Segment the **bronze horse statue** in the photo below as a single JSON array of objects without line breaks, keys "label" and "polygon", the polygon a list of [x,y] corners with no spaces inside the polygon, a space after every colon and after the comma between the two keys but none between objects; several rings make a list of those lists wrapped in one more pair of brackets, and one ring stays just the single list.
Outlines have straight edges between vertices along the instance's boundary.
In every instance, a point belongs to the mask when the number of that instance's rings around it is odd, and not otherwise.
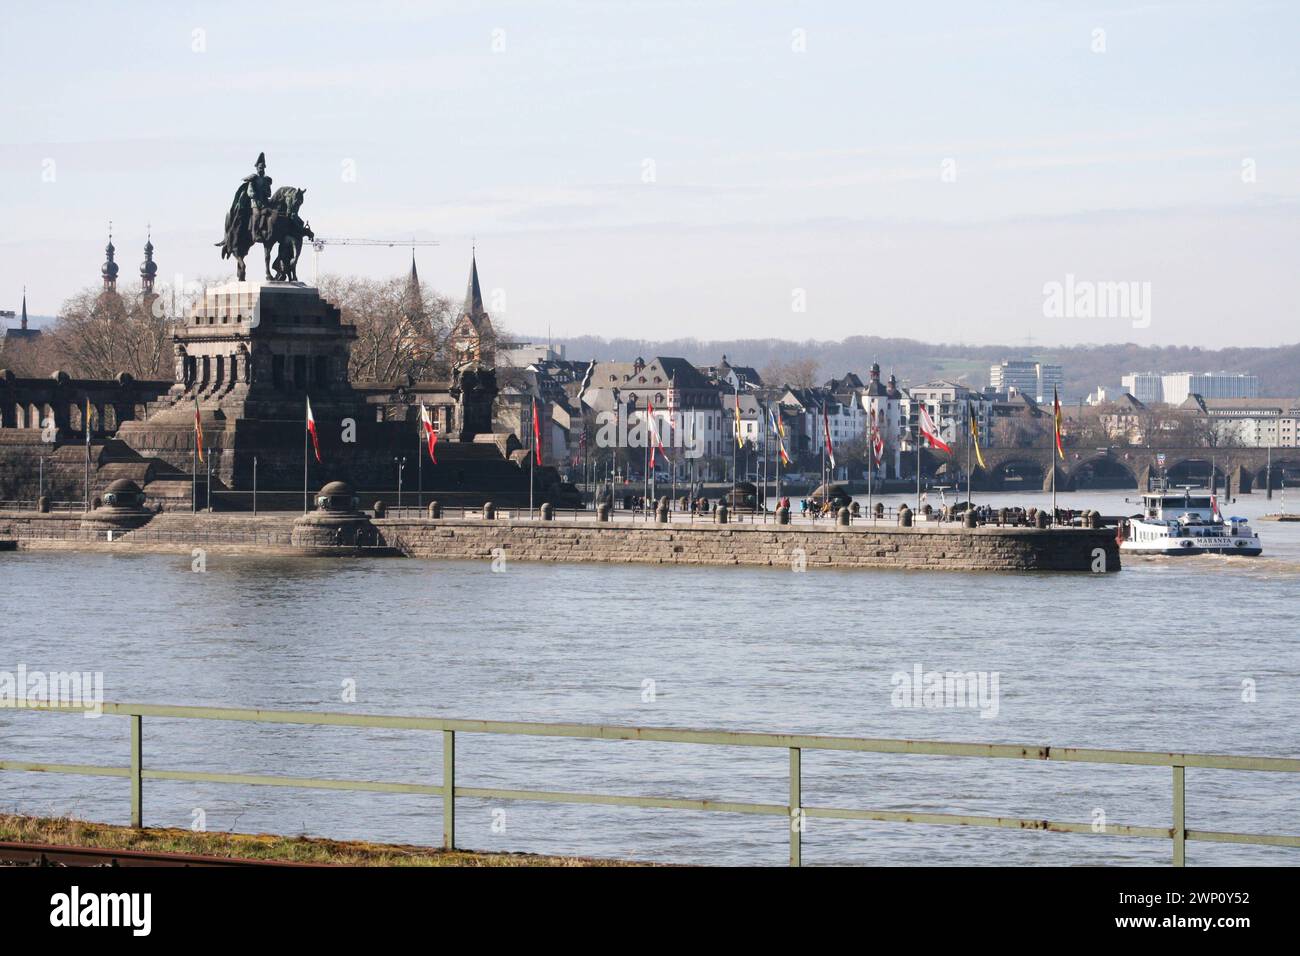
[{"label": "bronze horse statue", "polygon": [[[283,186],[276,190],[260,216],[256,216],[242,184],[234,198],[226,218],[224,239],[218,243],[223,259],[235,257],[237,265],[237,277],[241,282],[246,279],[245,257],[254,244],[262,243],[264,250],[266,280],[271,281],[297,281],[296,267],[304,239],[315,239],[310,227],[297,215],[305,194],[305,188]],[[274,276],[271,257],[273,248],[277,250]],[[254,223],[258,229],[254,235]]]}]

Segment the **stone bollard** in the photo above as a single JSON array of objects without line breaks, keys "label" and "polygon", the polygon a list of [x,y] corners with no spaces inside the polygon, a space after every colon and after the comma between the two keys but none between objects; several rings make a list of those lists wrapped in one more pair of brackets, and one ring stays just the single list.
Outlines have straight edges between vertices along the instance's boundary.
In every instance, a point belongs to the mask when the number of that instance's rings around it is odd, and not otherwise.
[{"label": "stone bollard", "polygon": [[729,519],[729,510],[724,500],[718,504],[714,511],[714,515],[715,523],[722,524],[727,524]]},{"label": "stone bollard", "polygon": [[608,501],[602,501],[597,508],[597,520],[601,522],[608,522],[610,518],[611,507]]},{"label": "stone bollard", "polygon": [[540,511],[542,521],[550,521],[554,520],[554,508],[550,501],[542,504]]},{"label": "stone bollard", "polygon": [[1008,509],[1004,507],[999,509],[998,514],[998,525],[1003,526],[1007,524],[1008,520]]},{"label": "stone bollard", "polygon": [[50,509],[50,500],[48,496],[42,496],[38,498],[37,506],[39,513],[49,513]]},{"label": "stone bollard", "polygon": [[850,511],[851,515],[855,518],[859,516],[861,511],[859,502],[853,501],[850,507]]},{"label": "stone bollard", "polygon": [[496,517],[496,507],[494,503],[489,501],[484,503],[482,507],[482,515],[485,520],[494,520]]},{"label": "stone bollard", "polygon": [[427,509],[428,517],[432,519],[440,519],[442,516],[442,508],[439,502],[435,500],[430,502]]},{"label": "stone bollard", "polygon": [[660,505],[656,511],[656,522],[660,524],[669,524],[669,509],[666,503]]},{"label": "stone bollard", "polygon": [[876,503],[875,508],[875,514],[876,518],[883,518],[885,510],[885,506],[881,503]]},{"label": "stone bollard", "polygon": [[1034,519],[1034,526],[1038,529],[1047,529],[1047,515],[1045,511],[1037,510]]},{"label": "stone bollard", "polygon": [[964,528],[973,529],[976,527],[976,516],[973,509],[967,509],[964,514],[963,519]]},{"label": "stone bollard", "polygon": [[778,525],[789,525],[791,519],[789,507],[782,506],[777,509],[776,513]]},{"label": "stone bollard", "polygon": [[377,500],[374,502],[373,509],[375,518],[384,518],[386,511],[386,504],[381,500]]},{"label": "stone bollard", "polygon": [[931,504],[927,503],[922,507],[922,513],[926,516],[927,520],[930,518],[933,512],[933,508]]},{"label": "stone bollard", "polygon": [[837,524],[842,527],[849,527],[851,520],[851,513],[849,508],[845,507],[841,507],[837,514]]},{"label": "stone bollard", "polygon": [[913,527],[913,515],[911,510],[905,503],[900,509],[898,513],[898,522],[901,527]]}]

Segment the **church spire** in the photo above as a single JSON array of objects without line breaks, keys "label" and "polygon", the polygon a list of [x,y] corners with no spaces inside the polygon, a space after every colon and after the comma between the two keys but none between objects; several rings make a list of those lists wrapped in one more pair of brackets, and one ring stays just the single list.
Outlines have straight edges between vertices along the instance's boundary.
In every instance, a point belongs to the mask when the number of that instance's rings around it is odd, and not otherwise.
[{"label": "church spire", "polygon": [[409,316],[413,318],[421,314],[423,310],[423,302],[415,257],[414,248],[412,248],[411,266],[403,296],[406,310]]},{"label": "church spire", "polygon": [[466,298],[462,310],[462,314],[477,317],[484,314],[484,309],[476,262],[476,252],[472,252],[471,270],[467,288]]},{"label": "church spire", "polygon": [[28,328],[28,318],[26,298],[26,289],[24,284],[23,290],[21,314],[21,322],[20,329],[26,331]]}]

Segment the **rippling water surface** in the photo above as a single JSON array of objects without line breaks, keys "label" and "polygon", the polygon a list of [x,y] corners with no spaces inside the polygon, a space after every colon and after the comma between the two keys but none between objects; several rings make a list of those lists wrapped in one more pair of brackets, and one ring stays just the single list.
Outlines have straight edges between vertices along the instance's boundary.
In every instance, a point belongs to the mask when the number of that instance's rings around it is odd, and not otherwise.
[{"label": "rippling water surface", "polygon": [[[206,574],[192,573],[188,556],[22,552],[0,555],[0,670],[102,670],[107,700],[510,719],[701,727],[1119,748],[1300,756],[1300,658],[1296,600],[1300,579],[1300,524],[1260,523],[1266,557],[1133,560],[1117,575],[1037,575],[514,564],[495,574],[487,563],[295,560],[209,555]],[[805,804],[1011,815],[1166,826],[1170,819],[1170,770],[1017,761],[808,752],[803,759]],[[786,800],[786,751],[462,735],[458,742],[457,784],[775,802]],[[695,862],[779,864],[786,858],[786,824],[780,817],[459,800],[458,835],[461,846]],[[441,740],[430,733],[147,720],[145,760],[152,767],[440,782]],[[437,843],[442,823],[437,798],[146,781],[146,824],[188,826],[202,809],[208,828]],[[1166,841],[812,819],[803,841],[805,863],[945,864],[1164,863],[1171,853]],[[1299,833],[1300,780],[1287,774],[1187,771],[1190,828]],[[124,765],[130,753],[125,719],[0,712],[0,757]],[[127,822],[125,781],[0,772],[0,809]],[[973,709],[902,709],[891,706],[892,676],[923,669],[999,672],[999,707],[992,719]],[[1300,863],[1300,851],[1192,843],[1189,863]],[[1122,493],[1061,494],[1061,506],[1125,512]],[[1256,494],[1225,510],[1253,518],[1278,506]],[[340,699],[347,680],[356,682],[357,703]],[[1254,681],[1258,699],[1243,701],[1244,681]]]}]

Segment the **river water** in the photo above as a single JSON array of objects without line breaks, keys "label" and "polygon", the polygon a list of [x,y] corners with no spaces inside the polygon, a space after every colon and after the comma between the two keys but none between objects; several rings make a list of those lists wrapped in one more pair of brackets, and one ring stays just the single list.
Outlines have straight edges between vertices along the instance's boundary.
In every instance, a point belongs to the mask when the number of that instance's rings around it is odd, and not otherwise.
[{"label": "river water", "polygon": [[[1259,522],[1265,557],[1130,560],[1119,575],[1041,575],[515,564],[496,574],[487,562],[274,559],[209,555],[205,573],[193,573],[189,556],[34,552],[0,554],[0,670],[103,671],[106,700],[509,719],[718,728],[1114,748],[1300,756],[1300,668],[1296,598],[1300,580],[1300,524]],[[804,804],[1001,815],[1168,826],[1170,770],[986,759],[805,752]],[[460,735],[457,784],[783,803],[787,795],[786,751]],[[467,847],[704,863],[781,864],[787,856],[787,823],[778,817],[460,799],[457,842]],[[440,782],[441,740],[431,733],[145,720],[145,763],[158,768]],[[442,822],[438,798],[145,781],[145,823],[395,841],[437,844]],[[1169,862],[1169,841],[812,819],[802,840],[806,864],[1155,864]],[[1187,819],[1190,828],[1300,833],[1300,780],[1293,775],[1199,770],[1187,770]],[[0,758],[126,765],[130,751],[125,719],[0,711]],[[126,781],[0,772],[0,809],[126,823],[129,804]],[[895,674],[924,670],[998,673],[996,707],[895,707]],[[1189,843],[1190,864],[1296,864],[1300,850]],[[1061,494],[1060,506],[1132,513],[1121,492]],[[1257,493],[1224,510],[1254,518],[1279,506]],[[977,502],[1043,505],[1047,496],[982,495]],[[355,682],[356,702],[343,701],[345,682]]]}]

